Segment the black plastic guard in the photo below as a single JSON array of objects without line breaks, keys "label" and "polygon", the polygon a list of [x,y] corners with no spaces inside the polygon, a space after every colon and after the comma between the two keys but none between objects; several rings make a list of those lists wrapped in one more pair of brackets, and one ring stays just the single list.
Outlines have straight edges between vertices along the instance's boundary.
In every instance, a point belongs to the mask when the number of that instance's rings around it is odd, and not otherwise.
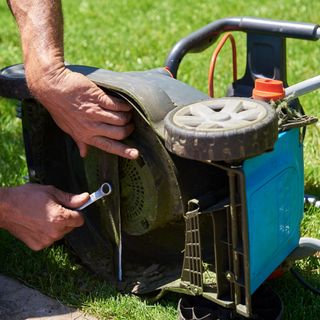
[{"label": "black plastic guard", "polygon": [[[112,92],[116,92],[126,96],[135,104],[139,106],[142,112],[151,126],[157,131],[158,135],[163,136],[163,120],[165,116],[169,111],[178,106],[184,106],[198,101],[207,100],[208,96],[200,91],[182,82],[171,77],[169,73],[163,68],[140,72],[128,72],[120,73],[92,67],[73,65],[68,66],[68,68],[74,72],[78,72],[86,76],[99,86]],[[24,68],[22,64],[18,64],[5,68],[0,71],[0,96],[20,100],[32,97],[27,87],[25,79]]]},{"label": "black plastic guard", "polygon": [[31,94],[27,86],[25,78],[24,67],[22,64],[17,64],[0,70],[0,96],[5,98],[21,100],[31,98]]}]

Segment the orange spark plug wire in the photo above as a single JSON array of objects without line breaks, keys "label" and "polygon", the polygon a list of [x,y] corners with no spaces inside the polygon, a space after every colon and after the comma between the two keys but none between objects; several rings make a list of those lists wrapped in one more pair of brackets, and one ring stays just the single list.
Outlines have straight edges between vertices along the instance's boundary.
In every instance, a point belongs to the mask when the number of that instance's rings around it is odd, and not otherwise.
[{"label": "orange spark plug wire", "polygon": [[237,68],[236,47],[235,40],[232,34],[230,33],[226,33],[220,41],[217,46],[212,55],[208,75],[208,92],[210,97],[214,97],[214,74],[215,66],[218,55],[220,52],[222,48],[229,38],[231,43],[232,49],[233,73],[233,81],[237,81]]}]

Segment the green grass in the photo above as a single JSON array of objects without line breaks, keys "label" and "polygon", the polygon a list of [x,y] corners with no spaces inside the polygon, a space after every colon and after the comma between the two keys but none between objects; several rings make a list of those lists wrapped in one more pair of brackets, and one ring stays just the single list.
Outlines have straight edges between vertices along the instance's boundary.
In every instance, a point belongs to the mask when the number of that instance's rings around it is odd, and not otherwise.
[{"label": "green grass", "polygon": [[[66,60],[71,63],[90,65],[117,71],[143,70],[162,66],[169,51],[176,41],[213,20],[230,16],[250,16],[320,23],[320,2],[316,0],[292,0],[260,2],[251,0],[210,1],[206,0],[165,0],[161,1],[147,0],[136,1],[130,0],[109,1],[87,0],[63,0],[65,16],[65,48]],[[101,279],[82,268],[63,246],[58,245],[40,252],[32,252],[2,230],[0,234],[0,272],[8,274],[70,305],[78,307],[103,319],[176,319],[176,308],[177,298],[172,296],[154,305],[149,305],[133,296],[121,295],[113,290]],[[20,121],[15,118],[15,102],[0,99],[0,186],[16,185],[24,183],[23,176],[27,173],[22,145]],[[317,319],[320,312],[320,299],[302,288],[288,273],[283,279],[273,281],[272,285],[283,298],[285,306],[285,319]],[[294,83],[315,75],[320,71],[319,43],[295,40],[288,40],[287,46],[288,66],[288,82]],[[0,67],[21,62],[21,54],[17,30],[13,19],[4,2],[0,2]],[[320,196],[320,127],[316,125],[309,128],[305,142],[305,173],[306,191]],[[208,65],[212,49],[200,54],[188,55],[184,60],[179,71],[179,79],[205,91]],[[218,96],[223,96],[227,85],[231,80],[231,58],[228,45],[222,52],[216,70],[216,91]],[[320,238],[320,211],[311,209],[306,211],[305,217],[301,227],[302,234]],[[319,116],[320,95],[318,91],[300,99],[308,114]],[[238,49],[239,73],[243,72],[245,57],[245,36],[240,33],[235,33]],[[319,280],[319,265],[313,261],[311,265],[301,264],[303,270],[315,269],[313,280]]]}]

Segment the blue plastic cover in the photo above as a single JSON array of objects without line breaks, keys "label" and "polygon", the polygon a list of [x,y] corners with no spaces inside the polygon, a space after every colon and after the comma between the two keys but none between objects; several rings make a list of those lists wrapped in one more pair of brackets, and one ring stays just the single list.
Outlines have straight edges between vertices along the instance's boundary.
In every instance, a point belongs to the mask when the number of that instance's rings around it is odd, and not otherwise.
[{"label": "blue plastic cover", "polygon": [[289,254],[298,244],[300,237],[300,224],[303,216],[304,204],[304,181],[303,158],[303,146],[300,142],[299,129],[292,129],[279,134],[274,150],[263,154],[245,161],[243,167],[246,182],[246,194],[248,221],[249,244],[250,292],[253,293],[266,279],[285,259]]}]

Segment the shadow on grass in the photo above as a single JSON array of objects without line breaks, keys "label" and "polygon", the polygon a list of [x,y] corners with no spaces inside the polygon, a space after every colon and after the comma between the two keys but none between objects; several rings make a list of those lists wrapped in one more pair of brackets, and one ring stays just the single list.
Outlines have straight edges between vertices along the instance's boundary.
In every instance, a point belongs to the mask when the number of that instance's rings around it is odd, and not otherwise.
[{"label": "shadow on grass", "polygon": [[[37,252],[30,250],[22,243],[14,238],[4,230],[0,230],[0,273],[4,274],[19,280],[28,286],[36,289],[49,296],[58,300],[66,305],[81,309],[85,306],[89,309],[95,309],[97,314],[106,312],[99,305],[106,301],[110,300],[112,305],[123,298],[130,299],[130,295],[122,295],[108,284],[105,280],[89,271],[85,267],[81,266],[79,259],[69,252],[69,250],[62,244],[57,244],[47,249]],[[178,301],[178,296],[174,294],[169,294],[154,305],[165,308],[176,309]],[[152,307],[150,304],[137,298],[132,304],[131,308],[135,308],[139,303]],[[125,300],[118,304],[127,303]],[[112,315],[115,312],[110,311]],[[103,311],[99,311],[100,307]],[[113,307],[108,306],[109,309]]]},{"label": "shadow on grass", "polygon": [[[271,286],[278,294],[282,300],[284,305],[284,315],[283,319],[288,320],[298,320],[315,320],[319,319],[320,307],[320,301],[319,296],[313,293],[301,285],[292,274],[288,272],[284,276],[279,279],[271,281]],[[319,287],[319,275],[313,275],[309,274],[308,279],[310,282]]]},{"label": "shadow on grass", "polygon": [[[39,252],[34,252],[25,247],[22,243],[15,239],[5,231],[0,230],[0,272],[17,279],[29,286],[35,288],[48,295],[70,306],[81,308],[88,305],[90,311],[90,304],[100,301],[113,300],[115,304],[128,304],[128,308],[135,308],[137,304],[145,302],[138,300],[133,303],[123,302],[118,301],[124,297],[109,285],[106,281],[88,271],[78,263],[77,258],[69,254],[64,245],[57,245]],[[284,319],[302,319],[317,320],[320,313],[320,301],[319,297],[303,287],[289,272],[279,279],[270,281],[271,286],[279,295],[284,303],[285,310]],[[308,278],[314,285],[319,287],[319,272],[313,273],[310,271],[316,269],[319,271],[319,260],[315,261],[311,259],[311,262],[300,265],[303,272],[308,274]],[[176,294],[168,294],[162,299],[156,303],[156,307],[167,309],[176,310],[180,295]],[[99,306],[95,306],[93,312],[99,314]],[[116,313],[110,311],[101,311],[103,314],[107,312]],[[125,319],[120,316],[119,319]]]},{"label": "shadow on grass", "polygon": [[22,243],[15,239],[5,231],[0,230],[0,272],[17,279],[29,286],[35,288],[48,295],[57,298],[62,302],[75,307],[79,307],[93,296],[107,298],[118,293],[109,286],[104,280],[89,272],[83,267],[77,263],[76,258],[72,256],[62,244],[58,244],[38,252],[35,252],[29,249]]},{"label": "shadow on grass", "polygon": [[319,182],[315,179],[309,178],[309,180],[305,182],[305,194],[308,194],[313,195],[319,198],[320,198],[320,189]]}]

